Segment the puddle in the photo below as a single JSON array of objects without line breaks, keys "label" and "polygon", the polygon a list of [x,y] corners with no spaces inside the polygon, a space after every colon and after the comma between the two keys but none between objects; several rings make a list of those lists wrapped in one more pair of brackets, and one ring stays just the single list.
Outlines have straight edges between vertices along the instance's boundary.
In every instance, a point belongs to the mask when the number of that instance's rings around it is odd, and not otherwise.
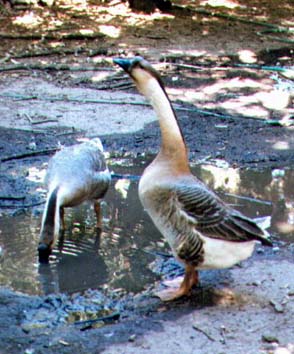
[{"label": "puddle", "polygon": [[[109,288],[114,291],[139,292],[158,278],[149,265],[155,260],[155,252],[168,252],[169,249],[142,208],[137,193],[138,179],[131,176],[139,176],[145,167],[139,163],[128,168],[123,160],[110,167],[120,176],[127,174],[128,178],[114,178],[103,204],[103,232],[97,235],[94,228],[95,220],[92,204],[86,204],[80,207],[66,210],[66,229],[63,243],[54,249],[52,262],[48,265],[38,265],[37,252],[41,215],[20,215],[12,217],[4,216],[0,218],[0,244],[3,249],[3,254],[0,264],[0,284],[28,294],[44,294],[62,292],[72,293],[90,288]],[[280,240],[286,244],[291,243],[294,237],[294,209],[293,170],[266,170],[262,171],[221,168],[211,165],[203,165],[193,167],[193,172],[212,188],[221,191],[222,198],[251,217],[271,216],[271,232]]]}]

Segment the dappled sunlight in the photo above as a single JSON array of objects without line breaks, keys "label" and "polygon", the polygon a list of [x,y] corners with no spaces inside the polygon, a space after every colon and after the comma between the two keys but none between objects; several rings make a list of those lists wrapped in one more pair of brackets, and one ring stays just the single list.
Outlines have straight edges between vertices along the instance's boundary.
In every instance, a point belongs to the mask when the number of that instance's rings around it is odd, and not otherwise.
[{"label": "dappled sunlight", "polygon": [[288,141],[279,141],[273,144],[274,149],[279,150],[286,150],[290,148],[289,143]]},{"label": "dappled sunlight", "polygon": [[242,50],[238,52],[238,55],[239,59],[241,62],[250,64],[255,63],[257,62],[257,58],[256,53],[251,50]]},{"label": "dappled sunlight", "polygon": [[[247,96],[236,99],[228,100],[225,102],[221,104],[221,107],[231,114],[239,114],[245,116],[259,118],[268,118],[269,116],[269,112],[264,108],[260,105],[256,104],[255,100],[252,100],[252,98],[251,98]],[[215,108],[215,106],[210,104],[211,105],[206,105],[211,108]]]},{"label": "dappled sunlight", "polygon": [[172,97],[175,99],[179,99],[183,101],[184,102],[191,103],[195,103],[198,101],[203,101],[207,99],[208,99],[204,92],[200,91],[201,92],[194,90],[196,89],[192,89],[172,88],[167,88],[167,93]]},{"label": "dappled sunlight", "polygon": [[46,168],[47,166],[41,169],[39,169],[34,166],[33,166],[29,168],[28,169],[28,173],[26,178],[30,181],[33,182],[38,183],[42,183],[44,180],[46,173]]},{"label": "dappled sunlight", "polygon": [[210,86],[203,88],[203,92],[208,95],[215,94],[228,90],[232,91],[244,88],[249,89],[249,88],[253,89],[260,88],[260,84],[256,81],[249,78],[243,79],[245,78],[234,77],[236,78],[222,80]]},{"label": "dappled sunlight", "polygon": [[31,11],[30,11],[21,16],[18,16],[12,21],[13,25],[14,25],[27,28],[27,29],[31,29],[38,28],[43,22],[44,20],[45,19],[40,16],[39,16],[35,13]]},{"label": "dappled sunlight", "polygon": [[[204,54],[200,51],[194,55],[190,54],[170,54],[167,58],[171,68],[173,69],[172,74],[167,74],[175,84],[168,85],[167,91],[173,100],[178,100],[208,109],[219,109],[232,115],[239,115],[262,119],[286,119],[290,115],[286,113],[291,109],[291,101],[293,98],[294,87],[292,81],[282,76],[278,71],[282,72],[284,68],[278,67],[277,72],[268,70],[259,70],[263,67],[256,63],[258,56],[254,51],[247,49],[239,52],[235,57],[239,63],[235,65],[231,63],[229,57],[224,55],[217,58],[219,65],[215,64],[212,67],[209,55]],[[285,75],[291,77],[292,71],[290,67],[285,69]],[[185,88],[181,83],[185,79],[186,81]]]},{"label": "dappled sunlight", "polygon": [[131,180],[122,178],[117,181],[114,186],[115,190],[120,193],[123,199],[126,199],[127,197],[128,192],[130,185],[130,181]]},{"label": "dappled sunlight", "polygon": [[193,49],[191,48],[184,51],[180,48],[175,48],[171,49],[168,49],[168,54],[176,56],[190,56],[196,58],[206,56],[204,55],[208,54],[206,50]]},{"label": "dappled sunlight", "polygon": [[87,0],[59,0],[58,2],[58,6],[63,9],[65,10],[72,9],[77,12],[82,12],[88,9],[89,8]]},{"label": "dappled sunlight", "polygon": [[231,307],[232,306],[241,306],[252,301],[249,297],[243,294],[237,292],[229,288],[224,288],[220,289],[215,289],[213,295],[213,300],[214,304],[221,306],[227,307],[227,306]]},{"label": "dappled sunlight", "polygon": [[91,81],[95,83],[102,82],[110,76],[109,72],[105,72],[101,71],[102,72],[97,72],[91,76]]},{"label": "dappled sunlight", "polygon": [[212,109],[221,108],[229,113],[233,115],[240,115],[259,118],[270,118],[271,110],[276,111],[282,111],[288,107],[291,99],[291,93],[284,90],[272,89],[271,84],[248,78],[241,78],[237,77],[230,79],[218,78],[213,84],[203,84],[197,88],[184,88],[168,87],[167,92],[172,98],[196,105],[200,105],[208,109]]},{"label": "dappled sunlight", "polygon": [[[210,5],[208,6],[215,7],[223,7],[231,9],[237,8],[241,6],[239,2],[230,0],[201,0],[200,3],[201,6]],[[243,7],[245,7],[244,5]]]},{"label": "dappled sunlight", "polygon": [[50,47],[55,49],[58,48],[63,48],[65,46],[64,43],[63,43],[59,41],[52,41],[49,45]]},{"label": "dappled sunlight", "polygon": [[260,102],[265,108],[279,110],[285,109],[288,105],[290,101],[290,93],[285,92],[277,90],[273,90],[269,92],[259,92],[257,93],[253,96],[256,100],[256,102]]},{"label": "dappled sunlight", "polygon": [[219,189],[234,193],[240,188],[240,173],[239,169],[232,168],[226,167],[228,168],[222,168],[212,165],[202,165],[202,178],[205,178],[205,182],[211,186],[215,190]]},{"label": "dappled sunlight", "polygon": [[118,38],[120,34],[120,29],[114,26],[102,25],[98,27],[101,33],[106,35],[112,38]]},{"label": "dappled sunlight", "polygon": [[91,19],[95,20],[98,23],[102,23],[110,25],[111,20],[116,20],[120,24],[121,28],[131,27],[129,26],[143,27],[149,24],[153,24],[154,21],[167,20],[172,20],[174,17],[174,15],[157,12],[151,14],[135,13],[131,11],[126,2],[122,3],[116,1],[112,1],[106,6],[101,5],[98,7],[91,6]]}]

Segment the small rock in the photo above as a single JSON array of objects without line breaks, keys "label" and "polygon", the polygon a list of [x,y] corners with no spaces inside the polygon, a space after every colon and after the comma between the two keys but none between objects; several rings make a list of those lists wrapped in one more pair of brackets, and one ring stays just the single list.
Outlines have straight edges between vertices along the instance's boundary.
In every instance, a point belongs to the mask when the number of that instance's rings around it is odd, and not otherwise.
[{"label": "small rock", "polygon": [[29,149],[30,150],[35,151],[37,147],[35,142],[30,142],[28,147]]},{"label": "small rock", "polygon": [[136,335],[134,334],[130,336],[128,340],[130,342],[135,342],[136,338]]},{"label": "small rock", "polygon": [[283,308],[282,304],[279,303],[274,300],[270,300],[270,304],[274,307],[275,311],[279,313],[283,313],[284,311],[284,306]]},{"label": "small rock", "polygon": [[32,348],[29,348],[25,350],[24,354],[34,354],[35,352],[36,351]]},{"label": "small rock", "polygon": [[228,127],[228,125],[224,124],[217,124],[216,123],[215,128],[220,129],[227,129]]},{"label": "small rock", "polygon": [[262,336],[262,340],[263,342],[272,343],[279,343],[279,341],[275,336],[266,334],[263,334]]},{"label": "small rock", "polygon": [[272,172],[272,177],[275,178],[284,177],[285,175],[285,170],[279,169],[274,169]]},{"label": "small rock", "polygon": [[70,344],[67,342],[63,340],[59,340],[59,343],[65,346],[69,346]]},{"label": "small rock", "polygon": [[47,327],[47,324],[45,323],[36,322],[33,322],[29,323],[25,323],[21,325],[21,329],[22,329],[24,333],[28,333],[32,330],[37,329],[42,329]]},{"label": "small rock", "polygon": [[110,332],[103,335],[107,338],[110,338],[114,336],[114,332]]}]

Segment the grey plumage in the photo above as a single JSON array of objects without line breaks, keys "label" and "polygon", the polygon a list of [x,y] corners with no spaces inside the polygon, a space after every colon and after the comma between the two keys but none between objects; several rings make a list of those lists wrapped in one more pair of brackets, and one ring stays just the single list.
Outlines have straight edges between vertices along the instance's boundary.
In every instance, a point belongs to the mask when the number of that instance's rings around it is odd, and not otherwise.
[{"label": "grey plumage", "polygon": [[50,254],[58,236],[60,228],[60,218],[62,222],[62,227],[64,227],[64,208],[77,206],[87,200],[94,201],[94,207],[97,218],[97,226],[99,226],[100,220],[100,206],[99,202],[104,196],[109,186],[110,180],[110,175],[104,158],[103,149],[100,139],[97,138],[80,144],[64,148],[53,156],[49,162],[45,180],[48,190],[46,205],[44,210],[38,250],[40,262],[48,262],[48,258]]}]

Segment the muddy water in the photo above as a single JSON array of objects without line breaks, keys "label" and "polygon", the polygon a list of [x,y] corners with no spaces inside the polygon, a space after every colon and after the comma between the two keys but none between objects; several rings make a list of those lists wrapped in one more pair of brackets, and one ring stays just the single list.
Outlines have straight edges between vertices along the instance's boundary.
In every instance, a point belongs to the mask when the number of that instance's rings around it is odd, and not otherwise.
[{"label": "muddy water", "polygon": [[[168,247],[142,208],[137,194],[138,178],[144,168],[144,162],[130,165],[130,161],[117,161],[110,167],[119,177],[114,178],[103,204],[103,232],[98,234],[94,227],[95,222],[92,204],[86,204],[80,207],[66,210],[66,229],[63,240],[55,248],[49,265],[39,265],[37,259],[38,232],[40,227],[41,215],[29,214],[0,218],[0,244],[2,251],[0,266],[0,283],[19,291],[31,294],[45,294],[55,292],[67,292],[71,293],[91,288],[111,288],[117,291],[138,292],[158,278],[152,271],[150,265],[155,260],[155,252],[169,252]],[[276,239],[286,244],[293,242],[294,236],[294,195],[293,184],[294,170],[267,170],[261,171],[232,169],[225,166],[216,167],[216,165],[195,166],[192,171],[212,188],[219,191],[222,197],[229,203],[250,217],[271,216],[271,231]]]}]

